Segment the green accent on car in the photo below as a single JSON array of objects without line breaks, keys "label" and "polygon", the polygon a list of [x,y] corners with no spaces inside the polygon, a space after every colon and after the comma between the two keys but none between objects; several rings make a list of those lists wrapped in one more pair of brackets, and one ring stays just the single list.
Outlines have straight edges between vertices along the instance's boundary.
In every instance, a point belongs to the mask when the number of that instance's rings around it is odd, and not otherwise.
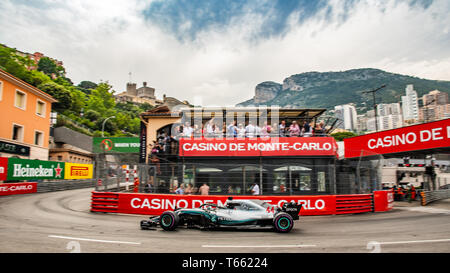
[{"label": "green accent on car", "polygon": [[279,228],[284,229],[290,228],[288,227],[291,225],[287,225],[286,227],[281,226],[280,223],[281,220],[286,219],[290,224],[290,219],[285,217],[281,217],[280,220],[279,218],[277,223]]}]

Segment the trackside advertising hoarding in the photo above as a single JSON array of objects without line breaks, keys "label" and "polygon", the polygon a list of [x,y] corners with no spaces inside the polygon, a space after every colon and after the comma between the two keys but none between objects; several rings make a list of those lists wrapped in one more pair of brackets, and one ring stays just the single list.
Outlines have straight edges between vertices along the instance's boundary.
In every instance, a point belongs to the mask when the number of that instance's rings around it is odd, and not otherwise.
[{"label": "trackside advertising hoarding", "polygon": [[29,180],[52,179],[64,179],[64,162],[45,161],[24,159],[14,158],[9,158],[8,163],[7,180]]},{"label": "trackside advertising hoarding", "polygon": [[[228,196],[210,195],[211,196],[191,195],[152,194],[145,194],[121,193],[119,196],[119,212],[124,213],[137,214],[158,215],[167,210],[173,210],[176,208],[195,208],[205,203],[216,203],[223,206],[227,200]],[[283,203],[292,201],[303,204],[300,215],[326,215],[333,214],[336,210],[336,200],[335,196],[327,196],[322,196],[238,196],[233,196],[234,199],[256,199],[263,200],[273,205],[282,205]]]},{"label": "trackside advertising hoarding", "polygon": [[0,157],[0,181],[10,180],[11,181],[34,180],[52,179],[56,180],[71,179],[89,179],[93,178],[93,164],[84,164],[48,161],[34,160],[15,158],[8,158]]},{"label": "trackside advertising hoarding", "polygon": [[184,138],[180,139],[180,144],[179,155],[182,156],[267,156],[336,156],[337,152],[337,145],[335,139],[331,137],[275,137],[273,138],[257,138],[229,139],[225,138],[221,139],[195,138]]},{"label": "trackside advertising hoarding", "polygon": [[92,179],[93,177],[93,165],[91,164],[87,164],[69,163],[65,163],[65,172],[64,179]]},{"label": "trackside advertising hoarding", "polygon": [[107,138],[97,137],[93,137],[93,152],[96,153],[140,153],[140,137],[111,137]]},{"label": "trackside advertising hoarding", "polygon": [[0,184],[0,196],[9,195],[22,194],[33,193],[37,192],[37,183],[35,182],[27,182],[23,183],[10,183]]},{"label": "trackside advertising hoarding", "polygon": [[438,121],[416,125],[390,130],[344,139],[345,153],[345,158],[350,158],[362,156],[369,156],[379,154],[387,154],[429,149],[450,147],[450,119],[447,119]]},{"label": "trackside advertising hoarding", "polygon": [[7,180],[7,176],[8,162],[8,158],[0,157],[0,181],[2,181]]}]

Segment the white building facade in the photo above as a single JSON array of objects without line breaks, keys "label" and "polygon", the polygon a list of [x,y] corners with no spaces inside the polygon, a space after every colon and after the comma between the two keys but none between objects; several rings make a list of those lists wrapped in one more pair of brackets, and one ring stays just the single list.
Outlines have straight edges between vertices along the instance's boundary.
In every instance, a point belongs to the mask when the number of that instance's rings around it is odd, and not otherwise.
[{"label": "white building facade", "polygon": [[357,131],[357,114],[355,106],[352,104],[344,104],[346,105],[341,105],[335,106],[334,111],[335,109],[335,117],[342,121],[340,125],[337,127],[339,128],[351,131]]},{"label": "white building facade", "polygon": [[419,113],[418,98],[417,93],[414,89],[413,85],[411,84],[406,87],[405,92],[406,90],[406,95],[401,97],[402,101],[402,106],[403,120],[406,121],[410,121],[414,122],[418,121],[419,117]]}]

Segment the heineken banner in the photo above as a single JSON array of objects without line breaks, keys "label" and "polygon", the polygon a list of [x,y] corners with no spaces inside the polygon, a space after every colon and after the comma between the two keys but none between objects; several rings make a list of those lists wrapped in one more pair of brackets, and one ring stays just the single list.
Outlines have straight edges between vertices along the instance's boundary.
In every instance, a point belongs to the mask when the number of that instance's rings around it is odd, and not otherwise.
[{"label": "heineken banner", "polygon": [[96,153],[140,153],[140,137],[112,137],[108,138],[94,137],[93,140],[93,152]]},{"label": "heineken banner", "polygon": [[14,158],[9,158],[8,163],[7,180],[30,180],[53,179],[64,179],[64,172],[65,162],[44,161]]}]

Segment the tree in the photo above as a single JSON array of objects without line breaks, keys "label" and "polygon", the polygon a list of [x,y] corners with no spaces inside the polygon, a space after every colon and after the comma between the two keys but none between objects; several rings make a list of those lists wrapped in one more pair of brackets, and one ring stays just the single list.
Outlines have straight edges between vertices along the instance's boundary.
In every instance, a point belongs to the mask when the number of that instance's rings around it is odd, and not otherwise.
[{"label": "tree", "polygon": [[343,141],[343,139],[352,137],[357,136],[358,136],[358,135],[352,132],[340,132],[336,133],[330,135],[335,138],[336,141]]},{"label": "tree", "polygon": [[54,109],[59,112],[63,112],[66,110],[70,110],[72,107],[73,102],[73,98],[71,94],[65,87],[60,85],[53,82],[48,82],[38,86],[38,90],[39,89],[49,94],[59,101],[53,105],[53,109]]},{"label": "tree", "polygon": [[39,60],[37,70],[49,75],[56,74],[54,75],[60,76],[60,71],[57,66],[56,63],[49,58],[48,57],[44,57]]},{"label": "tree", "polygon": [[89,81],[81,81],[78,85],[78,87],[85,89],[96,89],[98,85],[96,83]]}]

